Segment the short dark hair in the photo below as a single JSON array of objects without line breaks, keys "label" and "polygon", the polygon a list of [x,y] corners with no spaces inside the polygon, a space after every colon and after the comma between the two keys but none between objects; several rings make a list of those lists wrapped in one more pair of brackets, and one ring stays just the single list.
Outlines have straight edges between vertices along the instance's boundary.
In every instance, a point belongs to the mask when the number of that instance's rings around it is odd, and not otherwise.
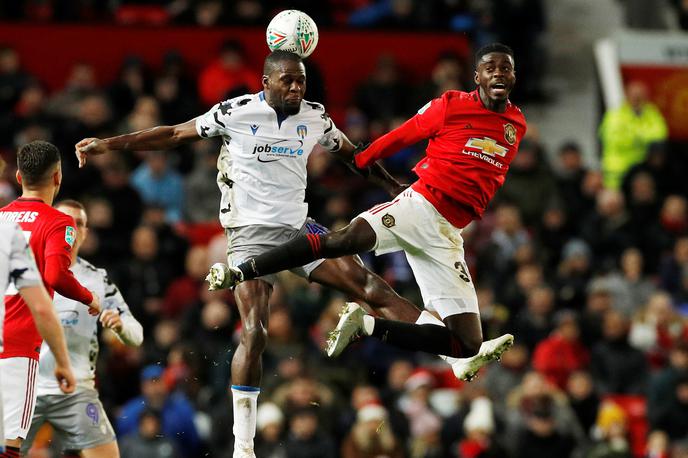
[{"label": "short dark hair", "polygon": [[475,54],[475,65],[477,66],[482,58],[484,56],[491,53],[503,53],[508,55],[514,58],[514,53],[512,49],[508,46],[500,43],[492,43],[484,46],[479,49]]},{"label": "short dark hair", "polygon": [[84,211],[86,210],[84,205],[80,202],[76,200],[72,199],[65,199],[60,201],[55,204],[54,205],[55,208],[63,206],[66,207],[74,208],[79,209]]},{"label": "short dark hair", "polygon": [[281,50],[277,50],[272,52],[265,58],[263,70],[263,75],[268,75],[279,68],[279,64],[282,62],[287,61],[299,63],[303,62],[300,56],[294,53]]},{"label": "short dark hair", "polygon": [[60,153],[56,146],[46,141],[33,141],[21,147],[17,155],[17,166],[22,179],[26,184],[31,185],[37,184],[46,178],[46,174],[61,160]]}]

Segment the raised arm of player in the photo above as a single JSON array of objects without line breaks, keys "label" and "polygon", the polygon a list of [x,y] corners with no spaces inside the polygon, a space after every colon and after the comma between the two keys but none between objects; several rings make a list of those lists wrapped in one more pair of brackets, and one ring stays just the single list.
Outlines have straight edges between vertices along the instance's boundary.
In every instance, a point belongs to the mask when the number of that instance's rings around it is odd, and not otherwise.
[{"label": "raised arm of player", "polygon": [[62,296],[81,302],[89,306],[89,314],[96,316],[100,311],[100,302],[99,297],[80,284],[69,269],[71,262],[71,249],[75,239],[75,224],[73,219],[67,215],[52,220],[52,226],[46,237],[45,252],[45,267],[43,277],[44,282]]},{"label": "raised arm of player", "polygon": [[49,346],[55,356],[56,364],[55,375],[63,392],[69,393],[75,390],[75,381],[67,351],[64,335],[50,298],[42,283],[40,275],[34,261],[33,255],[18,227],[12,237],[9,261],[9,267],[10,277],[32,314],[38,331]]},{"label": "raised arm of player", "polygon": [[447,99],[446,95],[433,100],[420,109],[418,113],[398,127],[374,141],[371,145],[362,152],[356,155],[354,160],[357,167],[364,168],[379,160],[393,155],[400,150],[432,136],[439,132],[444,123]]},{"label": "raised arm of player", "polygon": [[105,139],[87,138],[80,141],[75,145],[75,150],[79,163],[79,167],[83,167],[89,155],[101,155],[112,151],[129,150],[160,150],[174,148],[181,144],[201,139],[195,127],[195,119],[172,126],[159,126],[139,131]]},{"label": "raised arm of player", "polygon": [[354,158],[361,148],[355,146],[342,132],[341,139],[341,147],[335,151],[330,152],[341,160],[354,172],[365,177],[372,183],[385,189],[391,196],[396,196],[408,186],[400,184],[380,163],[376,162],[365,168],[358,168],[354,163]]}]

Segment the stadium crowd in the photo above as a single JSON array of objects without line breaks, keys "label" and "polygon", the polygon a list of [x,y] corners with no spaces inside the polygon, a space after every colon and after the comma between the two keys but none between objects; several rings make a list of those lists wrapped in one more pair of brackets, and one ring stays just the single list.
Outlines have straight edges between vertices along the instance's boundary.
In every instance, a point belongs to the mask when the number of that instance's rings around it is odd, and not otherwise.
[{"label": "stadium crowd", "polygon": [[[458,383],[445,363],[430,355],[405,353],[370,338],[355,344],[336,360],[327,359],[321,350],[346,298],[284,274],[273,295],[259,411],[256,455],[262,458],[345,457],[402,457],[519,458],[523,457],[662,458],[688,457],[688,185],[665,142],[650,143],[640,162],[627,165],[619,186],[605,187],[602,173],[587,166],[574,138],[553,154],[545,154],[536,125],[531,125],[504,185],[485,217],[464,229],[466,258],[476,283],[486,339],[511,331],[517,345],[470,384]],[[80,254],[98,267],[106,268],[144,329],[145,339],[141,348],[124,347],[110,332],[103,332],[97,385],[116,429],[123,457],[231,457],[232,406],[228,393],[231,357],[237,341],[238,315],[230,292],[208,292],[203,279],[210,264],[225,260],[226,242],[217,221],[220,195],[215,183],[218,143],[203,140],[184,150],[94,157],[85,169],[77,169],[73,144],[85,137],[99,137],[188,120],[227,96],[258,90],[259,72],[240,64],[241,52],[230,42],[222,50],[240,61],[229,76],[213,62],[196,79],[189,76],[179,55],[170,52],[162,69],[153,75],[136,56],[124,61],[117,81],[106,87],[97,86],[93,68],[87,62],[76,63],[62,90],[51,93],[21,68],[21,58],[10,48],[0,48],[0,152],[10,166],[0,181],[0,206],[18,196],[12,167],[16,147],[36,139],[50,140],[62,150],[64,178],[60,198],[76,198],[86,205],[91,232]],[[369,79],[360,83],[340,125],[353,142],[372,140],[407,117],[427,100],[448,89],[472,89],[468,68],[454,55],[441,55],[426,82],[409,88],[393,60],[383,58]],[[372,188],[322,151],[311,155],[308,196],[311,216],[333,229],[346,224],[352,216],[387,198],[381,189]],[[363,258],[402,295],[421,305],[420,295],[403,255]],[[424,149],[421,144],[387,160],[388,169],[405,180]],[[309,90],[317,101],[327,95],[316,83]]]}]

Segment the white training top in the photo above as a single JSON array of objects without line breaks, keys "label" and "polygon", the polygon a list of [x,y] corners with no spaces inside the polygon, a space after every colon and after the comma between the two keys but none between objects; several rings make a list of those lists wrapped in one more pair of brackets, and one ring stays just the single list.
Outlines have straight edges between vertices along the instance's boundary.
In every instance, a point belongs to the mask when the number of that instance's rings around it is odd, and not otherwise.
[{"label": "white training top", "polygon": [[[25,287],[42,285],[42,280],[29,245],[18,224],[0,221],[0,299],[2,299],[9,285],[14,286],[18,291]],[[5,308],[4,300],[0,300],[0,353],[3,351],[2,338]]]},{"label": "white training top", "polygon": [[222,193],[220,213],[220,221],[224,227],[237,227],[257,224],[261,225],[301,227],[307,217],[308,207],[304,201],[307,182],[307,160],[316,142],[329,151],[336,151],[342,146],[343,136],[326,113],[323,105],[303,100],[298,114],[288,116],[280,121],[276,112],[265,100],[261,92],[231,99],[216,105],[206,113],[196,118],[196,130],[201,137],[223,136],[223,147],[219,156],[217,181]]},{"label": "white training top", "polygon": [[[98,335],[98,316],[89,315],[87,306],[77,301],[72,300],[55,293],[54,300],[55,308],[64,330],[69,356],[77,383],[77,387],[94,388],[95,368],[99,350]],[[117,336],[126,344],[136,346],[141,345],[143,338],[143,331],[139,322],[134,318],[116,285],[109,280],[106,270],[97,268],[81,258],[77,258],[77,262],[69,268],[80,283],[100,297],[102,310],[117,310],[123,323],[123,331]],[[56,395],[63,394],[54,376],[55,359],[45,341],[41,348],[39,359],[39,373],[37,385],[37,395]]]}]

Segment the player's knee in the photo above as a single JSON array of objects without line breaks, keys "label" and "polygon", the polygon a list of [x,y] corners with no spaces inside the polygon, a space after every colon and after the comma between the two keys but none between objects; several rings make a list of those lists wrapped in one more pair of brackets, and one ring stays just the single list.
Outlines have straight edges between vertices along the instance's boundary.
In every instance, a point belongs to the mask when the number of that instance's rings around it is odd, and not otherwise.
[{"label": "player's knee", "polygon": [[394,295],[395,294],[391,288],[381,279],[378,276],[366,271],[366,275],[360,282],[361,292],[362,296],[361,299],[373,306],[385,304],[390,295]]}]

